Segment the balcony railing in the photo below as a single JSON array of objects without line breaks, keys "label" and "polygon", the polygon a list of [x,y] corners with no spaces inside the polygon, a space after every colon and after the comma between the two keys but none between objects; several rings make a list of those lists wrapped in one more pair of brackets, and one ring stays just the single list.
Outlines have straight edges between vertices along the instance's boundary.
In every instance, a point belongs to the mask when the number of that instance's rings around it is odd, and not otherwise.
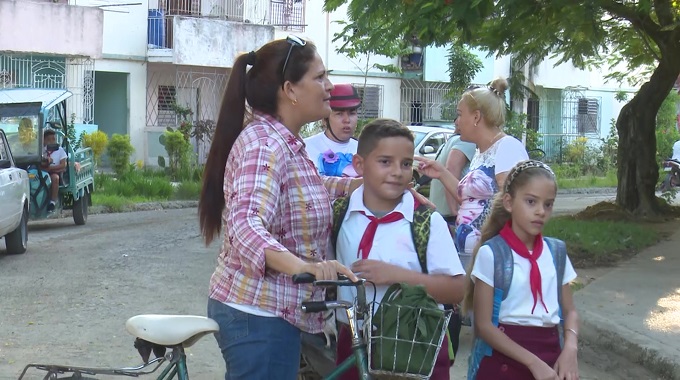
[{"label": "balcony railing", "polygon": [[305,23],[304,0],[158,0],[154,5],[154,1],[149,1],[148,26],[148,49],[173,49],[173,17],[177,16],[218,19],[262,25],[269,25],[292,31],[304,31]]}]

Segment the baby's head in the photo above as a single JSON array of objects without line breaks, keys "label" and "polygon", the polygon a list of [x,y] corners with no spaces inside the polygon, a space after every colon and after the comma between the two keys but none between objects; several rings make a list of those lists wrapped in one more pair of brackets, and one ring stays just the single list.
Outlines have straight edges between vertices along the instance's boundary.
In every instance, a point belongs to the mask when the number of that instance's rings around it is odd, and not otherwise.
[{"label": "baby's head", "polygon": [[400,200],[403,193],[408,187],[413,174],[414,137],[410,130],[397,121],[389,119],[376,119],[364,126],[358,141],[358,150],[353,159],[353,165],[359,175],[364,177],[364,191],[383,201],[391,201]]}]

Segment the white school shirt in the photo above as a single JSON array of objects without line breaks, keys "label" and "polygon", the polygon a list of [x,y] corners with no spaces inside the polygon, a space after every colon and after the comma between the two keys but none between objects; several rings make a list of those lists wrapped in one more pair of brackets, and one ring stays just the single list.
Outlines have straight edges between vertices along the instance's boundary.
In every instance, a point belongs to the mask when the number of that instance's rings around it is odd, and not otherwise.
[{"label": "white school shirt", "polygon": [[[499,322],[504,323],[525,326],[549,327],[559,324],[560,320],[559,313],[559,304],[557,292],[557,279],[556,270],[548,244],[544,239],[542,255],[537,260],[541,276],[541,282],[543,301],[548,311],[546,312],[539,296],[533,315],[532,310],[534,301],[530,285],[530,261],[520,256],[513,250],[513,275],[506,299],[502,301],[499,313]],[[492,287],[494,286],[494,258],[492,249],[488,246],[482,246],[478,251],[471,274],[473,281],[480,280]],[[576,279],[577,274],[567,256],[562,286]]]},{"label": "white school shirt", "polygon": [[[422,271],[413,242],[410,224],[413,220],[414,206],[415,202],[413,196],[409,191],[405,191],[401,201],[393,211],[401,212],[405,218],[395,222],[378,225],[372,247],[367,258],[382,261],[418,272]],[[442,216],[438,212],[433,212],[431,218],[430,236],[427,248],[427,268],[429,274],[443,274],[453,276],[465,274],[447,225]],[[338,235],[336,257],[339,262],[348,267],[358,259],[357,254],[360,241],[370,221],[361,211],[369,215],[373,215],[365,206],[363,202],[363,193],[364,189],[363,184],[351,194],[347,212]],[[338,287],[338,299],[352,302],[356,296],[356,289],[352,287]],[[382,285],[376,285],[375,301],[379,303],[387,290],[388,286]],[[366,282],[366,294],[368,303],[373,300],[373,285]],[[346,314],[338,312],[337,316],[339,321],[347,323]]]},{"label": "white school shirt", "polygon": [[[62,162],[60,161],[67,158],[67,154],[63,148],[59,147],[58,149],[52,152],[49,156],[53,161],[51,162],[49,166],[52,167],[57,166]],[[43,150],[45,154],[48,154],[46,145]]]}]

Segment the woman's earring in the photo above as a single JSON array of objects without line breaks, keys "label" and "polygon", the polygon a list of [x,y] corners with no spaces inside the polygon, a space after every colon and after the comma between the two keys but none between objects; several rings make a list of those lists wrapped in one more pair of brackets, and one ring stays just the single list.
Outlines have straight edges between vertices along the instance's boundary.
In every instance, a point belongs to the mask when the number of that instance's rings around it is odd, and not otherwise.
[{"label": "woman's earring", "polygon": [[295,106],[296,106],[298,102],[297,99],[295,99],[292,101],[292,105]]}]

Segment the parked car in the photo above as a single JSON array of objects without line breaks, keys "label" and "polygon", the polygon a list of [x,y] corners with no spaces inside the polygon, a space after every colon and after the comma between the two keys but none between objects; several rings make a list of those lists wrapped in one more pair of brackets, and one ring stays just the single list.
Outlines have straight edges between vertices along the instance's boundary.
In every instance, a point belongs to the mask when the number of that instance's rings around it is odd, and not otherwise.
[{"label": "parked car", "polygon": [[419,125],[409,125],[408,128],[413,132],[415,140],[415,155],[422,156],[434,159],[439,150],[454,133],[454,129]]},{"label": "parked car", "polygon": [[28,173],[24,170],[16,167],[10,148],[5,135],[4,131],[0,129],[0,238],[4,237],[8,254],[19,254],[23,253],[27,250],[28,232],[27,224],[29,217],[29,197],[30,191]]}]

